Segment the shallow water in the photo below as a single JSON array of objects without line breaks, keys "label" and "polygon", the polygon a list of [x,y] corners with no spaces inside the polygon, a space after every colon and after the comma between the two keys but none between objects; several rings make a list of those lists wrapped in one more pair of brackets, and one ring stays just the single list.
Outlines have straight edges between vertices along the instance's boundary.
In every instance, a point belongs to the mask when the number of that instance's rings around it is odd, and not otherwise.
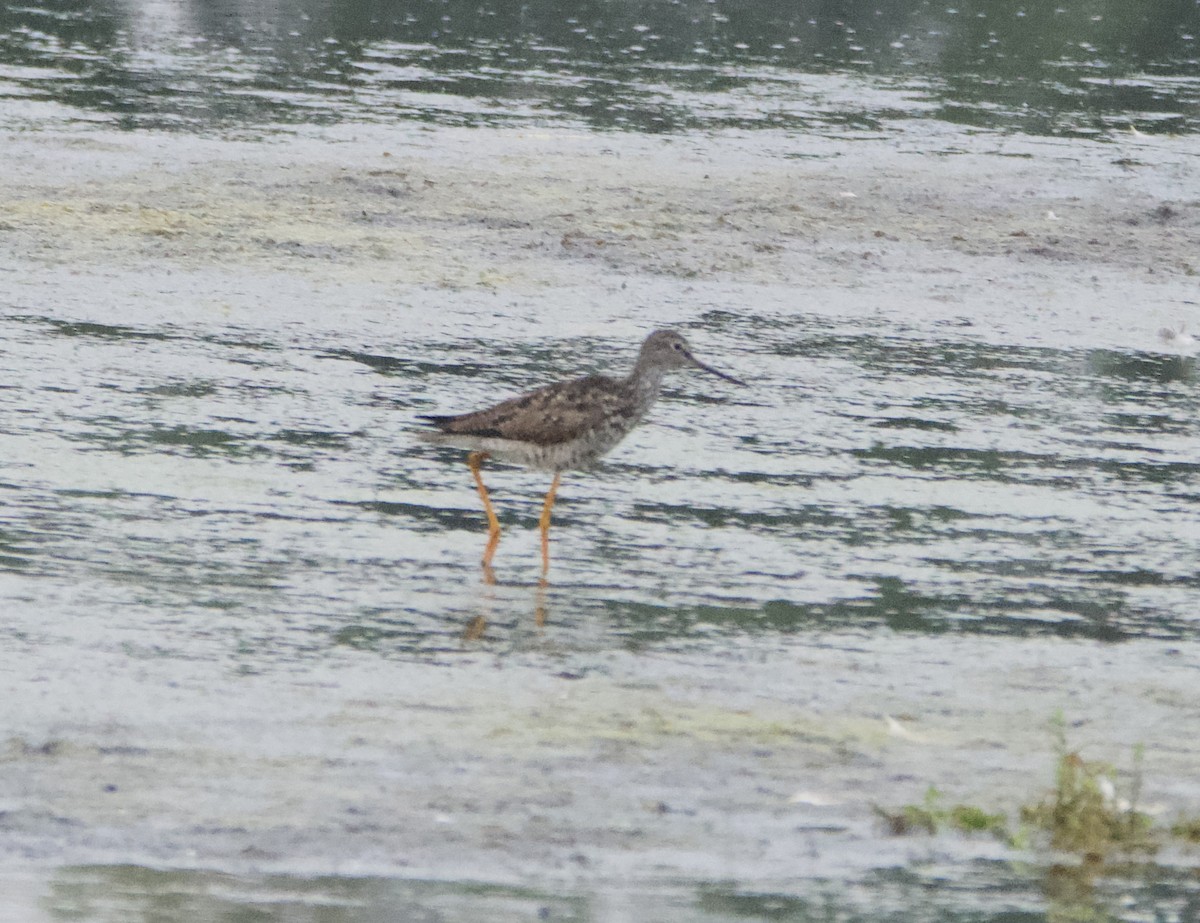
[{"label": "shallow water", "polygon": [[[1164,817],[1197,812],[1194,676],[1199,548],[1196,361],[1155,337],[1160,326],[1195,325],[1197,254],[1194,10],[1146,20],[1063,3],[1049,32],[1043,14],[996,2],[949,10],[912,2],[835,21],[814,7],[783,21],[768,7],[671,6],[655,21],[533,8],[463,36],[454,5],[433,4],[393,21],[370,5],[9,7],[0,16],[5,174],[0,179],[0,664],[2,919],[375,919],[896,919],[1187,918],[1196,900],[1186,848],[1097,880],[1062,872],[1057,857],[977,837],[887,837],[872,808],[920,801],[929,786],[1011,816],[1044,793],[1056,753],[1047,721],[1061,712],[1071,745],[1121,768],[1145,745],[1145,798]],[[626,371],[647,331],[680,328],[704,360],[749,382],[745,389],[696,373],[675,373],[649,419],[595,469],[564,477],[544,581],[535,529],[546,476],[494,464],[485,473],[505,529],[491,582],[479,567],[485,525],[462,454],[416,440],[417,414],[461,411],[571,374]],[[701,16],[706,54],[680,22]],[[1054,49],[1023,42],[1030,19]]]},{"label": "shallow water", "polygon": [[[465,894],[462,888],[442,883],[385,879],[271,878],[250,882],[223,875],[186,875],[125,867],[64,869],[55,882],[47,904],[64,919],[134,919],[157,912],[147,894],[159,894],[158,907],[169,902],[172,912],[196,921],[236,919],[248,902],[269,919],[342,921],[407,920],[470,921],[482,918],[499,921],[538,919],[581,921],[601,919],[675,919],[698,923],[739,919],[810,920],[996,919],[997,915],[1014,923],[1044,919],[1036,896],[1012,885],[1008,874],[982,862],[969,872],[969,888],[989,890],[992,913],[963,912],[959,895],[936,887],[936,869],[915,873],[891,872],[878,875],[869,885],[870,899],[819,883],[805,896],[742,892],[715,881],[691,891],[681,888],[651,893],[565,895],[518,888],[478,887]],[[1128,914],[1170,914],[1172,919],[1187,919],[1195,903],[1169,902],[1154,890],[1175,886],[1168,875],[1151,885],[1109,897]],[[1053,911],[1070,912],[1069,900],[1054,904]]]},{"label": "shallow water", "polygon": [[80,109],[85,119],[128,127],[255,132],[262,123],[384,122],[415,119],[441,125],[551,124],[655,132],[748,128],[875,134],[893,120],[931,115],[958,125],[1059,136],[1100,137],[1132,127],[1155,133],[1193,132],[1200,77],[1200,12],[1189,2],[1159,8],[1069,0],[1051,6],[994,0],[950,4],[911,0],[881,5],[753,2],[724,7],[703,1],[633,9],[592,2],[525,4],[515,8],[433,0],[394,9],[364,0],[336,4],[315,0],[275,4],[150,2],[8,6],[0,15],[0,98],[7,98],[7,125],[27,125],[54,112],[28,104],[49,100]]},{"label": "shallow water", "polygon": [[[703,356],[749,379],[745,390],[695,374],[677,374],[656,413],[599,470],[568,476],[556,514],[549,609],[574,619],[621,606],[633,641],[666,616],[685,638],[692,627],[791,632],[815,625],[1119,638],[1194,638],[1200,527],[1195,523],[1197,403],[1191,359],[1147,351],[1126,353],[983,343],[970,326],[919,336],[900,331],[855,331],[828,317],[770,316],[764,304],[754,316],[712,311],[685,325]],[[377,337],[340,325],[336,332],[296,319],[283,330],[135,323],[123,327],[10,314],[5,320],[8,434],[4,555],[11,580],[57,591],[93,616],[119,607],[123,621],[204,618],[208,631],[235,630],[264,617],[296,619],[303,647],[314,624],[416,650],[450,643],[482,550],[481,516],[461,452],[425,447],[415,440],[415,412],[466,409],[567,372],[627,367],[636,344],[598,338],[522,340],[453,335],[453,319]],[[507,532],[496,561],[502,584],[532,585],[538,575],[535,525],[546,478],[497,466],[487,473]]]}]

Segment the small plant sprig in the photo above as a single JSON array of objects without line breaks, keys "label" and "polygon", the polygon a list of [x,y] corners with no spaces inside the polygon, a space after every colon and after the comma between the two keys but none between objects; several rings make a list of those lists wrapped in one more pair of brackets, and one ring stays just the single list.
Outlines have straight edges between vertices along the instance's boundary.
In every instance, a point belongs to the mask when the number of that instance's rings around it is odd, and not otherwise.
[{"label": "small plant sprig", "polygon": [[1052,848],[1078,855],[1091,862],[1101,862],[1114,853],[1153,853],[1160,847],[1151,815],[1137,809],[1143,781],[1144,746],[1134,747],[1134,764],[1128,799],[1119,798],[1115,784],[1116,770],[1110,763],[1086,760],[1067,745],[1064,717],[1059,713],[1053,721],[1058,755],[1054,787],[1041,801],[1021,808],[1022,822],[1049,835],[1049,843]]},{"label": "small plant sprig", "polygon": [[990,833],[1007,841],[1006,819],[1004,813],[989,813],[978,807],[965,804],[943,805],[941,792],[935,786],[929,786],[922,803],[906,805],[895,811],[889,811],[876,805],[872,808],[882,820],[890,833],[894,835],[909,835],[919,833],[933,834],[946,829],[950,829],[965,833]]}]

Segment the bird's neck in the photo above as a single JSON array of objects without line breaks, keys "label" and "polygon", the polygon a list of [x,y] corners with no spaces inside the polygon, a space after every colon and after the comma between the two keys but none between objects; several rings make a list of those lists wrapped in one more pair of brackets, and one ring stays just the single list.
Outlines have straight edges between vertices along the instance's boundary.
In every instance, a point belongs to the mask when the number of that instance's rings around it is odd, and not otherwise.
[{"label": "bird's neck", "polygon": [[640,362],[626,380],[627,385],[633,393],[635,402],[640,415],[646,413],[655,402],[659,396],[666,370],[657,366],[648,365],[643,366]]}]

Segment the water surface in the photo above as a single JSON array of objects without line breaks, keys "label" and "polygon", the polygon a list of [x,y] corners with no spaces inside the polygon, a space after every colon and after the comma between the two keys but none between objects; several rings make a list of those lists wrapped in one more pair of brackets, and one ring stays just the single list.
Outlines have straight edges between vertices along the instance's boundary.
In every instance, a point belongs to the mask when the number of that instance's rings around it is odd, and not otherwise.
[{"label": "water surface", "polygon": [[1200,10],[1188,0],[1151,7],[1072,0],[1051,5],[995,0],[950,4],[928,0],[832,6],[817,0],[793,4],[686,2],[647,7],[604,3],[494,5],[428,0],[398,9],[372,2],[330,3],[313,0],[283,4],[203,3],[63,3],[52,7],[12,6],[0,13],[0,97],[22,105],[10,107],[9,124],[27,124],[33,100],[70,105],[79,119],[143,128],[246,131],[264,123],[418,120],[441,124],[551,124],[656,132],[749,128],[876,133],[892,120],[930,115],[957,125],[1059,136],[1100,137],[1131,127],[1154,133],[1192,133],[1200,76]]},{"label": "water surface", "polygon": [[[1149,866],[1066,878],[1046,852],[967,836],[887,837],[872,808],[920,801],[929,786],[1013,817],[1051,782],[1056,712],[1086,756],[1112,761],[1124,786],[1135,746],[1145,745],[1144,798],[1165,818],[1197,812],[1195,682],[1199,478],[1195,358],[1155,337],[1160,326],[1196,325],[1196,6],[966,4],[911,3],[830,12],[827,5],[523,6],[519,12],[453,4],[383,5],[62,4],[0,11],[0,120],[7,168],[0,180],[0,661],[2,878],[19,919],[120,919],[185,907],[188,917],[511,919],[798,919],[1185,918],[1195,899],[1187,849],[1167,849]],[[495,464],[485,471],[505,529],[493,580],[479,568],[484,522],[462,455],[415,439],[416,415],[461,411],[571,374],[626,372],[645,333],[665,325],[685,331],[701,358],[749,382],[745,389],[697,374],[674,374],[649,419],[593,471],[567,474],[555,512],[551,571],[542,579],[536,527],[546,476]]]}]

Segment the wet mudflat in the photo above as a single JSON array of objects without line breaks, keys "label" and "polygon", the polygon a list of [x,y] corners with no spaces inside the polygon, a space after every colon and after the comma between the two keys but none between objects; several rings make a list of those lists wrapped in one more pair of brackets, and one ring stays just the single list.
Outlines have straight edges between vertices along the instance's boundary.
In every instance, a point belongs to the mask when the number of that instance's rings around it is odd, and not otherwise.
[{"label": "wet mudflat", "polygon": [[[1187,919],[1196,907],[1195,852],[1178,840],[1148,861],[1096,876],[1062,874],[1080,859],[982,834],[891,835],[876,809],[921,802],[928,790],[1015,818],[1053,783],[1059,715],[1070,747],[1115,765],[1122,792],[1141,777],[1140,807],[1163,821],[1200,814],[1196,688],[1200,402],[1192,356],[1157,339],[1158,328],[1196,325],[1200,208],[1192,191],[1199,149],[1184,117],[1194,83],[1153,73],[1097,89],[1095,113],[1058,114],[1047,132],[1030,110],[962,92],[950,102],[976,114],[954,121],[929,82],[740,66],[616,82],[608,71],[562,74],[535,48],[476,96],[462,89],[478,60],[449,71],[434,51],[381,39],[295,83],[194,47],[111,55],[133,78],[51,73],[69,29],[0,19],[6,52],[0,190],[0,920],[276,920]],[[644,334],[665,325],[685,331],[701,358],[750,382],[744,390],[698,374],[675,373],[649,420],[594,470],[564,477],[544,582],[535,529],[546,476],[496,465],[485,474],[505,528],[492,583],[479,569],[485,524],[462,456],[413,439],[416,414],[460,411],[571,374],[626,371]],[[649,49],[665,24],[622,31]],[[194,91],[197,72],[222,84],[219,94]],[[889,43],[861,23],[855,42]]]},{"label": "wet mudflat", "polygon": [[[983,836],[889,837],[872,808],[919,801],[930,784],[964,801],[1013,812],[1052,781],[1054,715],[1063,714],[1072,744],[1128,770],[1133,746],[1145,745],[1146,799],[1164,813],[1196,811],[1195,606],[1197,397],[1190,358],[1162,350],[1154,331],[1191,316],[1196,206],[1169,195],[1194,152],[1181,140],[1137,142],[1137,170],[1117,145],[952,136],[923,151],[901,137],[842,146],[788,138],[665,140],[510,131],[358,131],[251,144],[95,133],[13,135],[5,199],[4,720],[5,863],[18,918],[131,919],[168,894],[201,920],[262,904],[280,919],[471,918],[666,919],[834,913],[973,918],[986,907],[1045,913],[1041,872],[1013,870],[1022,853]],[[680,373],[650,420],[596,470],[565,479],[547,584],[540,585],[535,523],[544,477],[498,466],[487,473],[506,528],[492,586],[479,571],[483,520],[462,458],[411,438],[416,412],[459,409],[572,372],[627,368],[642,332],[666,324],[686,330],[701,356],[751,381],[747,390]],[[1114,915],[1158,880],[1098,886],[1085,900]],[[1161,856],[1160,877],[1191,858]]]}]

